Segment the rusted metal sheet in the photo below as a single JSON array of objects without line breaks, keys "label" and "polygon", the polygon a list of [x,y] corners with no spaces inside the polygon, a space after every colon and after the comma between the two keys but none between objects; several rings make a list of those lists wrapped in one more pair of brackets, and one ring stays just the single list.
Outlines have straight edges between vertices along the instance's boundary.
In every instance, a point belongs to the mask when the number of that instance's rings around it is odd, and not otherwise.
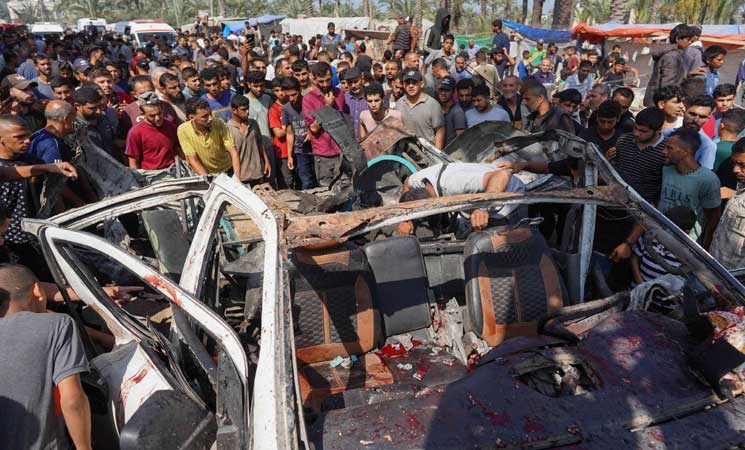
[{"label": "rusted metal sheet", "polygon": [[391,154],[396,144],[403,139],[416,139],[415,135],[407,129],[400,127],[400,121],[390,117],[379,124],[374,131],[365,137],[360,144],[367,160],[370,161],[379,156],[384,155]]},{"label": "rusted metal sheet", "polygon": [[319,243],[330,240],[341,240],[404,221],[418,219],[436,214],[481,208],[492,208],[512,204],[527,204],[549,202],[584,204],[590,203],[611,206],[623,206],[623,199],[626,198],[625,192],[617,187],[605,186],[552,192],[530,193],[491,193],[469,194],[428,199],[339,214],[330,214],[310,216],[289,216],[287,225],[284,231],[286,239],[290,248]]}]

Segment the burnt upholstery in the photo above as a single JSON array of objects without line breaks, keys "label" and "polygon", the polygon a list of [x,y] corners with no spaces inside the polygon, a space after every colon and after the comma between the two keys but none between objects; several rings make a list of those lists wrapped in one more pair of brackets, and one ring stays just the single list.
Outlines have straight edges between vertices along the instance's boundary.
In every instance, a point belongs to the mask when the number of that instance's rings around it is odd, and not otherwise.
[{"label": "burnt upholstery", "polygon": [[375,278],[375,289],[374,296],[376,308],[381,312],[385,335],[389,337],[417,330],[431,325],[431,315],[429,303],[427,276],[418,240],[415,236],[397,236],[365,245],[364,251]]},{"label": "burnt upholstery", "polygon": [[472,233],[467,240],[464,252],[464,266],[467,312],[474,332],[493,347],[511,337],[536,335],[536,321],[549,311],[563,306],[565,297],[560,276],[548,246],[541,233],[530,227],[502,228]]},{"label": "burnt upholstery", "polygon": [[342,246],[329,249],[308,251],[304,250],[295,251],[292,258],[295,268],[292,279],[294,332],[298,361],[307,364],[330,360],[338,356],[360,355],[376,348],[381,339],[381,327],[378,315],[373,306],[373,285],[371,273],[362,250],[349,246]]}]

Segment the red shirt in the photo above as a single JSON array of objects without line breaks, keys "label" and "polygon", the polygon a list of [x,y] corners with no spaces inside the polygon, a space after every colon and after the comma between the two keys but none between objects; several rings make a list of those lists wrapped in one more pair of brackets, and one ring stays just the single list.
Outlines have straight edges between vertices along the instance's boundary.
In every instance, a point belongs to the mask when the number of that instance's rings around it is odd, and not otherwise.
[{"label": "red shirt", "polygon": [[177,133],[177,128],[173,124],[164,121],[163,125],[158,128],[143,120],[131,128],[127,136],[125,155],[140,161],[140,168],[146,170],[155,170],[167,168],[173,164],[177,153],[180,148]]},{"label": "red shirt", "polygon": [[[341,152],[339,147],[329,134],[325,130],[321,129],[319,133],[310,132],[310,137],[312,154],[327,157],[337,156]],[[311,114],[314,111],[326,106],[324,97],[318,87],[313,87],[310,92],[303,97],[302,106],[302,112],[306,123],[309,127],[315,120]],[[334,88],[335,100],[333,108],[339,111],[348,113],[343,93],[338,88]]]},{"label": "red shirt", "polygon": [[[268,112],[269,127],[272,129],[277,128],[283,128],[281,117],[282,105],[275,101],[271,106]],[[275,155],[279,158],[283,159],[288,158],[288,151],[286,137],[280,138],[273,134],[272,142],[275,149]]]}]

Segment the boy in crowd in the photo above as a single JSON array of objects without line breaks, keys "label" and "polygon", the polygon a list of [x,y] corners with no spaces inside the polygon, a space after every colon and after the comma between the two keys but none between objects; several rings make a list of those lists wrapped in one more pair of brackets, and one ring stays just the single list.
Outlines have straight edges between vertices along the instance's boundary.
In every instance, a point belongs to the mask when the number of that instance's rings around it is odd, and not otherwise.
[{"label": "boy in crowd", "polygon": [[568,114],[572,117],[574,129],[574,134],[578,136],[585,129],[577,118],[579,109],[582,102],[582,94],[576,89],[566,89],[559,92],[553,97],[558,102],[558,106],[564,110]]},{"label": "boy in crowd", "polygon": [[716,154],[713,170],[717,172],[723,162],[731,158],[733,144],[738,141],[740,133],[745,129],[745,110],[737,108],[724,112],[718,125],[719,135],[719,142],[717,143]]},{"label": "boy in crowd", "polygon": [[710,96],[714,94],[714,89],[720,84],[720,77],[719,70],[724,64],[727,53],[726,49],[718,45],[709,46],[704,52],[703,57],[706,67],[706,72],[704,73],[705,81],[705,94]]},{"label": "boy in crowd", "polygon": [[530,63],[530,50],[526,50],[522,52],[522,57],[521,61],[517,64],[518,75],[521,80],[529,77],[532,73],[532,69]]},{"label": "boy in crowd", "polygon": [[267,150],[264,146],[259,124],[254,119],[250,118],[250,100],[243,95],[236,95],[231,100],[231,119],[227,122],[227,126],[238,153],[240,168],[236,173],[238,180],[251,186],[263,183],[271,174],[271,162],[267,154]]},{"label": "boy in crowd", "polygon": [[616,127],[621,108],[616,101],[608,100],[600,104],[597,113],[597,117],[595,125],[582,131],[579,135],[582,139],[596,144],[609,160],[615,157],[616,147],[616,142],[622,133]]},{"label": "boy in crowd", "polygon": [[735,107],[735,101],[736,89],[734,85],[727,83],[723,84],[719,84],[714,90],[713,96],[716,104],[713,114],[701,128],[704,133],[710,138],[715,139],[718,137],[719,125],[721,118],[725,112]]},{"label": "boy in crowd", "polygon": [[299,187],[303,190],[311,189],[317,186],[314,169],[314,161],[311,147],[309,130],[304,118],[302,109],[303,97],[300,84],[295,77],[287,77],[282,80],[281,87],[288,101],[282,106],[281,117],[282,124],[285,129],[286,142],[288,150],[287,166],[289,170],[296,170]]},{"label": "boy in crowd", "polygon": [[195,68],[191,67],[186,67],[182,72],[182,78],[184,81],[185,86],[182,92],[187,100],[192,97],[200,97],[205,94],[201,84],[201,80],[199,74]]},{"label": "boy in crowd", "polygon": [[[368,109],[361,112],[360,117],[359,134],[360,140],[364,139],[370,133],[384,120],[389,117],[402,121],[402,114],[398,111],[385,107],[384,102],[384,92],[382,87],[378,84],[372,84],[364,88],[364,92],[368,107]],[[401,121],[400,125],[403,126]]]},{"label": "boy in crowd", "polygon": [[683,123],[683,116],[685,112],[684,93],[682,89],[678,86],[663,86],[654,94],[654,102],[657,108],[661,110],[665,113],[665,122],[662,129],[675,128],[679,128]]},{"label": "boy in crowd", "polygon": [[279,189],[290,189],[294,187],[294,181],[292,171],[289,167],[288,162],[288,148],[285,128],[282,124],[281,116],[283,107],[287,102],[287,97],[282,87],[282,83],[285,77],[276,77],[271,81],[272,90],[276,100],[269,109],[268,117],[269,125],[272,131],[272,141],[275,153],[275,167],[278,169],[276,178]]}]

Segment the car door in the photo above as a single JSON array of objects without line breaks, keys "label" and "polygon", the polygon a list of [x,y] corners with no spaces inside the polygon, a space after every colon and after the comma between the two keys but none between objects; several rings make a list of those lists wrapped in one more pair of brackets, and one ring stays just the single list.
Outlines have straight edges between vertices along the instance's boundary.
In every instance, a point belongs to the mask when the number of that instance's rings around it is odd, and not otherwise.
[{"label": "car door", "polygon": [[[253,382],[252,425],[249,429],[251,441],[254,449],[279,450],[296,448],[295,386],[293,382],[294,370],[289,329],[289,313],[285,293],[288,289],[279,257],[279,229],[277,219],[271,209],[248,187],[224,174],[215,179],[204,199],[205,207],[194,235],[181,276],[180,286],[197,298],[203,298],[209,263],[214,258],[215,244],[224,210],[229,206],[243,213],[259,232],[264,249],[262,272],[260,352]],[[176,324],[180,333],[189,334],[182,322]]]},{"label": "car door", "polygon": [[172,308],[181,311],[216,342],[218,380],[230,380],[230,386],[214,392],[229,396],[239,413],[228,418],[236,432],[232,434],[233,445],[224,448],[248,448],[244,437],[250,420],[247,390],[247,362],[239,340],[234,331],[221,318],[182,288],[122,249],[91,233],[68,230],[46,222],[35,229],[45,256],[61,290],[72,288],[82,301],[98,315],[115,338],[113,350],[95,355],[90,362],[106,386],[121,449],[206,448],[214,443],[221,421],[216,419],[222,412],[213,413],[208,405],[214,402],[204,389],[197,393],[177,362],[172,346],[150,323],[131,315],[107,296],[89,268],[91,257],[116,262],[147,289],[160,294],[169,301]]}]

